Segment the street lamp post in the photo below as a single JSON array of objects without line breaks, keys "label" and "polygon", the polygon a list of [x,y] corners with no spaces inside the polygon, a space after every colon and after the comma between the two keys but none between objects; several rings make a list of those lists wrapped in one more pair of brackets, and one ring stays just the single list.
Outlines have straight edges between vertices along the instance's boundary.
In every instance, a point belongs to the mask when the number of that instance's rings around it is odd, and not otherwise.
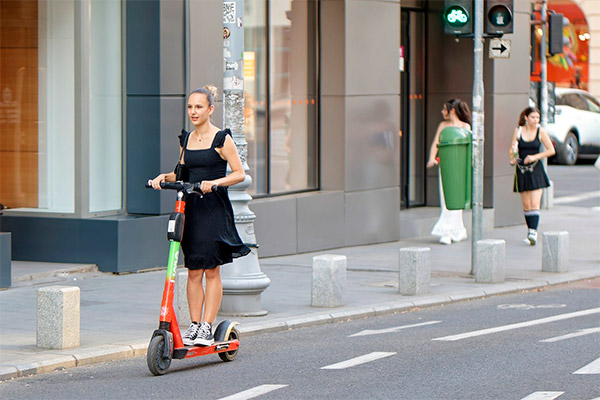
[{"label": "street lamp post", "polygon": [[[257,246],[254,230],[255,214],[248,208],[248,202],[252,199],[246,190],[251,184],[251,177],[247,173],[244,181],[230,188],[229,195],[233,207],[236,227],[240,236],[245,243],[253,248],[251,253],[244,257],[234,259],[233,263],[222,269],[223,295],[220,312],[227,315],[248,316],[258,316],[267,314],[267,310],[262,310],[261,299],[262,292],[270,285],[270,279],[261,271],[256,250]],[[244,91],[243,68],[244,35],[243,22],[243,0],[223,0],[223,40],[224,74],[223,86],[224,92],[224,128],[230,128],[245,171],[249,170],[247,162],[247,144],[244,133]]]}]

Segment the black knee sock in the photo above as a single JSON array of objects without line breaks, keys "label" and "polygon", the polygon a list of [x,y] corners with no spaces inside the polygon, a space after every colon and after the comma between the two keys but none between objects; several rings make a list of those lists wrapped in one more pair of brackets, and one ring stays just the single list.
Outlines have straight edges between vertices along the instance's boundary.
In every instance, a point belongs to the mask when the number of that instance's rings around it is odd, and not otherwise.
[{"label": "black knee sock", "polygon": [[527,210],[529,211],[524,211],[524,215],[525,217],[526,223],[529,229],[533,229],[537,230],[539,222],[540,215],[540,211],[538,210]]}]

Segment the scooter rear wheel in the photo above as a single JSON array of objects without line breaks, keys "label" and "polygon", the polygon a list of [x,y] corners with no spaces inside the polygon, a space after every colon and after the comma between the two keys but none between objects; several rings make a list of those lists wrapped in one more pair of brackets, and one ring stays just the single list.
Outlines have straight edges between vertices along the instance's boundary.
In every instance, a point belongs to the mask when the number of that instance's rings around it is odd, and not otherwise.
[{"label": "scooter rear wheel", "polygon": [[149,345],[147,353],[147,364],[149,369],[152,374],[157,375],[163,375],[167,370],[170,366],[171,362],[171,358],[165,359],[163,357],[164,347],[165,345],[163,336],[159,335],[153,337]]},{"label": "scooter rear wheel", "polygon": [[[235,348],[237,349],[231,351],[218,353],[218,354],[222,361],[228,362],[229,361],[233,361],[235,358],[238,352],[239,348]],[[232,327],[230,332],[227,338],[224,340],[229,341],[237,339],[239,340],[240,335],[238,330],[234,327],[236,326]]]}]

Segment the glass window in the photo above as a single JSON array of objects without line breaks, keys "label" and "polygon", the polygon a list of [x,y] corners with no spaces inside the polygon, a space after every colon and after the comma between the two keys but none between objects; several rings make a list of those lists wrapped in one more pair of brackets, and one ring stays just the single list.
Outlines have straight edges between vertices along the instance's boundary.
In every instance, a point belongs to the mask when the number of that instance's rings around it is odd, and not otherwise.
[{"label": "glass window", "polygon": [[570,106],[580,110],[584,110],[586,111],[588,110],[587,105],[585,101],[582,97],[577,94],[566,94],[565,97],[568,104]]},{"label": "glass window", "polygon": [[262,0],[246,0],[245,5],[245,42],[244,69],[246,104],[246,139],[248,143],[248,163],[253,182],[250,192],[254,194],[272,194],[303,190],[316,189],[318,184],[317,178],[318,82],[317,74],[318,68],[318,5],[316,0],[299,1],[295,0],[268,1]]},{"label": "glass window", "polygon": [[93,0],[91,4],[91,21],[89,87],[89,156],[89,213],[113,210],[120,210],[122,206],[122,118],[121,105],[122,99],[121,64],[121,0]]},{"label": "glass window", "polygon": [[20,1],[0,0],[0,61],[2,101],[0,107],[0,145],[1,159],[0,202],[10,208],[70,213],[74,212],[74,69],[74,0],[53,1],[24,0]]},{"label": "glass window", "polygon": [[245,111],[244,115],[245,131],[248,152],[247,161],[252,182],[249,192],[254,194],[258,193],[262,194],[267,193],[267,119],[267,102],[266,61],[267,57],[266,42],[266,2],[262,0],[258,1],[246,0],[244,4],[244,38],[245,42],[244,65]]},{"label": "glass window", "polygon": [[589,110],[593,112],[600,113],[600,103],[594,98],[590,96],[584,95],[583,96],[587,103]]},{"label": "glass window", "polygon": [[269,98],[270,111],[269,116],[269,163],[270,193],[279,193],[289,191],[317,188],[316,171],[317,92],[316,68],[317,64],[317,44],[316,1],[288,1],[271,1],[269,13],[269,81],[270,85]]}]

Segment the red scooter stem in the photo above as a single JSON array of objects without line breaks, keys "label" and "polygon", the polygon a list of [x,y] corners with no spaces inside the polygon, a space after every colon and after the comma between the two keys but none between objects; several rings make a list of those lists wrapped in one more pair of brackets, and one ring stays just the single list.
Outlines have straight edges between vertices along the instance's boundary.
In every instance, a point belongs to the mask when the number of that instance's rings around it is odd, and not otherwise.
[{"label": "red scooter stem", "polygon": [[[173,306],[174,292],[174,287],[176,275],[180,246],[180,242],[176,241],[171,241],[170,244],[167,271],[162,301],[161,302],[160,322],[167,322],[169,325],[169,330],[173,335],[173,341],[175,348],[180,348],[184,346]],[[185,210],[185,202],[182,197],[176,201],[175,212],[178,213],[184,214]]]}]

